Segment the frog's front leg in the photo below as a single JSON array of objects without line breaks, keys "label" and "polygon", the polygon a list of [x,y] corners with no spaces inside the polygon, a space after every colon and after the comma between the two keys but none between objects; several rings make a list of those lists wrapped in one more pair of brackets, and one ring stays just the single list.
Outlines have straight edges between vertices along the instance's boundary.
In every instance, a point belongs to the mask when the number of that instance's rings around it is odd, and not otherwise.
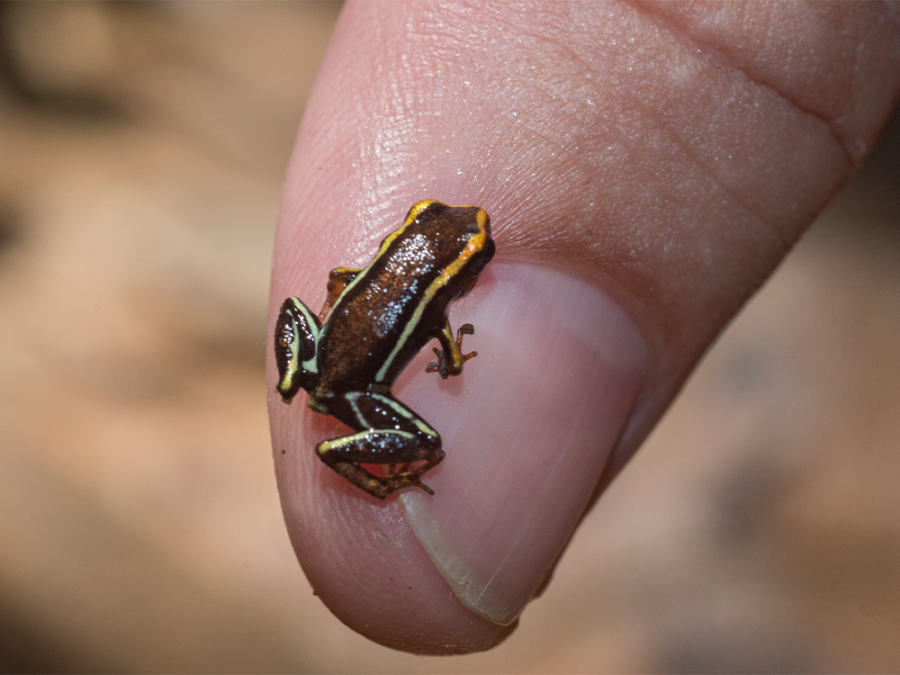
[{"label": "frog's front leg", "polygon": [[432,348],[439,361],[429,363],[426,368],[426,372],[438,372],[443,379],[447,379],[451,375],[459,375],[462,371],[463,363],[478,355],[475,351],[466,354],[462,353],[463,335],[474,335],[474,328],[472,324],[468,323],[461,325],[454,340],[449,321],[446,320],[439,338],[443,349]]},{"label": "frog's front leg", "polygon": [[327,286],[327,295],[326,300],[318,316],[320,322],[323,324],[334,305],[346,288],[358,275],[363,270],[354,268],[341,267],[333,269],[329,275],[329,280]]},{"label": "frog's front leg", "polygon": [[[322,442],[316,448],[321,460],[342,476],[370,494],[381,499],[393,492],[406,487],[417,486],[430,494],[434,494],[430,488],[421,482],[420,477],[443,459],[444,455],[439,434],[417,415],[388,393],[374,392],[350,392],[336,398],[329,404],[328,412],[358,432],[347,436]],[[364,468],[363,464],[405,467],[398,473],[376,476]],[[425,463],[411,470],[408,465],[421,461]]]}]

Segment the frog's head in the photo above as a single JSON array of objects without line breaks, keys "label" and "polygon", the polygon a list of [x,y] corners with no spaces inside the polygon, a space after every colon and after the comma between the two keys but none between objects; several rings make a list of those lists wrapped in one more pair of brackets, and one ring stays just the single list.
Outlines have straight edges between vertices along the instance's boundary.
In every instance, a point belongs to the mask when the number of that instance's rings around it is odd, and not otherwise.
[{"label": "frog's head", "polygon": [[403,228],[393,237],[400,238],[422,261],[426,259],[436,280],[435,289],[444,302],[449,302],[468,293],[476,283],[481,272],[494,255],[495,246],[491,236],[489,216],[484,209],[473,205],[452,206],[433,200],[425,200],[418,203],[410,210]]},{"label": "frog's head", "polygon": [[491,236],[490,219],[485,210],[478,206],[445,207],[452,212],[457,229],[460,249],[457,258],[446,267],[448,273],[456,283],[450,284],[456,288],[453,295],[456,299],[469,293],[476,284],[481,273],[495,253],[495,245]]}]

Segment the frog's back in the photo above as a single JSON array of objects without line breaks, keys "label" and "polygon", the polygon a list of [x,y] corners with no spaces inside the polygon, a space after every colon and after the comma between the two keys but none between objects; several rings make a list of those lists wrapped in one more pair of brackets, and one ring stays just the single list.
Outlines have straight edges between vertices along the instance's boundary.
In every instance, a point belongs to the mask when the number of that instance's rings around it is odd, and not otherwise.
[{"label": "frog's back", "polygon": [[[427,202],[414,207],[403,226],[384,240],[375,258],[346,288],[329,315],[319,349],[319,363],[323,388],[332,391],[360,390],[372,384],[391,385],[395,377],[427,341],[440,333],[449,303],[463,292],[466,279],[478,274],[490,258],[493,248],[484,212],[477,207],[452,207],[436,202]],[[483,261],[466,254],[470,240],[479,236],[486,237],[491,246]],[[478,266],[466,273],[467,262]]]}]

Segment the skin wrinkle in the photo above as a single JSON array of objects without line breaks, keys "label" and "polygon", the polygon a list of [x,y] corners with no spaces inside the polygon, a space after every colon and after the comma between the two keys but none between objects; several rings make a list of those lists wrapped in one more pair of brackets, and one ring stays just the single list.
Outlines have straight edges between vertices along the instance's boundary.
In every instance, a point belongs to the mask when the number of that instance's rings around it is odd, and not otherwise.
[{"label": "skin wrinkle", "polygon": [[[741,73],[752,85],[771,92],[779,99],[784,101],[800,113],[824,125],[833,142],[842,151],[848,172],[857,163],[854,159],[854,154],[838,133],[834,125],[834,121],[804,105],[798,100],[780,89],[757,78],[748,70],[740,66],[729,56],[717,47],[693,37],[687,32],[688,28],[665,15],[652,11],[651,7],[638,2],[633,5],[637,11],[647,16],[675,39],[692,45],[700,52],[725,65],[733,72]],[[767,221],[736,197],[721,179],[715,178],[699,159],[698,155],[690,151],[687,144],[679,144],[694,161],[695,165],[712,177],[720,188],[745,210],[770,229],[781,244],[782,254],[792,246],[786,235],[779,232],[776,224]],[[858,50],[854,58],[858,61]]]},{"label": "skin wrinkle", "polygon": [[754,85],[770,91],[797,111],[822,123],[827,129],[834,143],[843,153],[848,169],[857,166],[861,161],[866,149],[865,144],[861,143],[863,147],[855,148],[853,144],[860,144],[860,140],[845,139],[839,131],[837,123],[845,117],[851,102],[855,100],[853,94],[858,78],[860,58],[861,53],[866,47],[868,37],[876,28],[871,23],[864,34],[860,36],[857,48],[854,52],[854,61],[851,71],[853,75],[843,89],[842,114],[828,115],[803,104],[799,98],[792,96],[775,84],[768,82],[754,74],[751,70],[738,64],[734,58],[721,49],[693,35],[689,25],[657,10],[656,2],[643,3],[638,0],[633,4],[636,10],[654,20],[663,29],[677,39],[689,42],[701,52],[710,56],[736,72],[740,72]]},{"label": "skin wrinkle", "polygon": [[702,156],[694,151],[690,144],[683,139],[680,134],[669,128],[671,140],[692,160],[694,165],[701,173],[709,178],[727,197],[731,201],[743,212],[766,229],[778,243],[778,254],[783,255],[790,249],[793,244],[788,238],[786,234],[782,233],[777,224],[766,219],[747,204],[722,180],[716,174],[708,164],[702,160]]}]

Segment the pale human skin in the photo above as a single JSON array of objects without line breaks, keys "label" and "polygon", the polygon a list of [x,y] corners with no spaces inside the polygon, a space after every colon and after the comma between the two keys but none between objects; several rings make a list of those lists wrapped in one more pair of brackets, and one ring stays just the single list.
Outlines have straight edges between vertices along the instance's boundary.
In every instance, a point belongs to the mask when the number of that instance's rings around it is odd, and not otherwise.
[{"label": "pale human skin", "polygon": [[275,466],[289,533],[304,570],[320,599],[347,625],[381,644],[417,653],[462,653],[487,649],[501,641],[547,577],[578,521],[649,434],[713,339],[766,278],[870,150],[900,91],[900,9],[895,5],[860,4],[548,3],[523,9],[511,3],[446,5],[400,2],[347,4],[335,32],[299,133],[285,183],[274,259],[271,305],[272,322],[282,299],[295,294],[318,310],[331,267],[366,265],[383,236],[397,227],[411,205],[424,198],[483,206],[490,214],[498,253],[472,294],[454,307],[450,321],[476,325],[465,347],[480,352],[460,377],[445,383],[423,371],[431,351],[410,365],[394,393],[442,433],[447,460],[424,477],[436,496],[412,489],[382,503],[348,484],[315,458],[315,443],[345,433],[333,420],[307,410],[303,392],[288,406],[274,393],[275,367],[269,350],[268,378]]}]

